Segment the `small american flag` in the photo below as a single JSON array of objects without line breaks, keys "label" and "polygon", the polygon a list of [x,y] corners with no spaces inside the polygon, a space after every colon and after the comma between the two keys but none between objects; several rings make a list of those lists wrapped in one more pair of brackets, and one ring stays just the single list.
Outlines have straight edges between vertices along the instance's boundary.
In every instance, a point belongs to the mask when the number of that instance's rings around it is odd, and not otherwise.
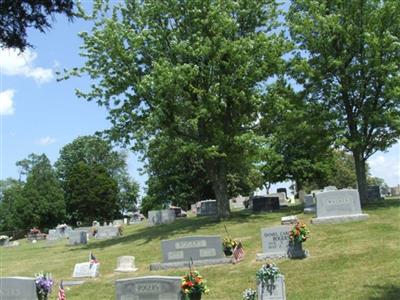
[{"label": "small american flag", "polygon": [[61,281],[59,287],[58,296],[57,300],[66,300],[65,292],[64,289],[63,285],[63,281]]},{"label": "small american flag", "polygon": [[98,262],[98,261],[95,256],[94,256],[92,252],[90,252],[89,257],[90,268],[91,268],[93,264],[97,264]]},{"label": "small american flag", "polygon": [[245,254],[244,249],[241,242],[240,241],[234,249],[233,254],[233,255],[235,262],[239,262],[240,261],[244,258]]}]

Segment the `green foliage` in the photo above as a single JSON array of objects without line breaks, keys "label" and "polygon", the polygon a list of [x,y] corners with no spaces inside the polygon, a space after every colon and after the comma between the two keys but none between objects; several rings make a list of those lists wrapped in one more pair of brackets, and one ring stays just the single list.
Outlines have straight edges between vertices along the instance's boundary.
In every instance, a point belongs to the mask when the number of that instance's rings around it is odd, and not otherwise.
[{"label": "green foliage", "polygon": [[236,168],[258,162],[257,151],[264,141],[252,130],[258,118],[265,91],[261,83],[277,73],[282,64],[281,57],[287,49],[283,35],[276,34],[277,18],[277,4],[273,1],[195,1],[130,1],[114,6],[113,12],[107,12],[107,4],[97,3],[93,17],[96,21],[91,33],[82,33],[83,43],[83,54],[87,61],[82,68],[72,70],[65,76],[87,74],[96,82],[88,92],[78,91],[78,95],[89,101],[93,100],[109,109],[109,118],[114,126],[107,132],[110,138],[128,145],[134,142],[134,148],[145,151],[149,141],[163,134],[171,140],[180,139],[187,152],[204,162],[203,167],[217,199],[219,217],[229,215],[227,174],[236,174]]},{"label": "green foliage", "polygon": [[385,150],[396,141],[400,134],[400,50],[400,2],[393,0],[378,1],[370,0],[345,1],[339,0],[327,1],[293,0],[287,18],[291,37],[298,47],[294,54],[291,74],[303,88],[309,102],[323,103],[335,116],[334,121],[341,129],[339,137],[340,144],[352,152],[355,162],[359,192],[362,203],[366,200],[366,160],[378,150]]},{"label": "green foliage", "polygon": [[73,15],[74,1],[72,0],[20,0],[17,2],[14,0],[2,0],[0,3],[0,14],[1,18],[0,27],[0,47],[11,48],[17,48],[22,51],[27,47],[31,46],[27,40],[27,35],[26,31],[30,28],[34,28],[42,32],[44,32],[51,27],[50,20],[54,20],[55,14],[64,14],[71,20]]},{"label": "green foliage", "polygon": [[95,220],[100,221],[111,221],[118,210],[118,200],[117,196],[118,190],[117,183],[110,175],[104,167],[100,165],[94,165],[90,166],[83,162],[78,162],[71,169],[64,183],[67,211],[72,222],[80,221],[86,224],[90,224]]},{"label": "green foliage", "polygon": [[324,107],[318,104],[306,102],[303,93],[293,91],[283,80],[279,80],[271,88],[269,101],[265,102],[266,112],[261,120],[261,132],[267,137],[269,137],[269,147],[264,154],[264,162],[261,168],[266,182],[277,182],[291,180],[296,182],[297,191],[301,190],[308,182],[324,178],[329,170],[332,153],[332,147],[335,137],[335,128],[328,122],[329,118],[329,114],[325,111]]},{"label": "green foliage", "polygon": [[[35,226],[41,228],[50,228],[65,220],[66,213],[63,190],[54,170],[45,154],[40,155],[30,154],[27,159],[23,160],[27,177],[26,183],[14,180],[10,180],[8,185],[2,193],[2,200],[0,206],[1,224],[2,230],[28,229]],[[19,161],[16,165],[22,165]]]},{"label": "green foliage", "polygon": [[[139,192],[139,185],[134,180],[130,178],[127,169],[127,165],[126,161],[127,157],[126,153],[122,152],[113,151],[111,144],[97,136],[81,136],[65,146],[61,149],[59,158],[55,164],[58,174],[64,185],[70,178],[71,174],[78,163],[83,163],[88,167],[93,168],[95,173],[99,165],[102,166],[109,176],[110,176],[118,183],[118,203],[119,209],[115,211],[117,217],[124,212],[134,210]],[[70,186],[68,189],[64,186],[65,191],[76,193],[76,191],[72,191]],[[66,197],[70,197],[68,194]]]}]

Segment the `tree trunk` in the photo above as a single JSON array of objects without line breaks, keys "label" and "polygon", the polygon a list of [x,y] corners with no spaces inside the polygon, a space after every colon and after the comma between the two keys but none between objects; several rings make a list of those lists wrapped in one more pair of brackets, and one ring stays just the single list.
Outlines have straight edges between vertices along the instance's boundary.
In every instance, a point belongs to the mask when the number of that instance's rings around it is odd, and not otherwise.
[{"label": "tree trunk", "polygon": [[225,162],[223,160],[219,160],[213,162],[209,164],[209,173],[211,176],[213,190],[215,194],[217,205],[217,218],[219,219],[227,217],[230,215],[230,211],[227,186],[227,174]]},{"label": "tree trunk", "polygon": [[365,159],[364,159],[359,151],[355,150],[353,150],[353,154],[355,165],[357,180],[357,185],[359,193],[361,205],[367,202],[367,183],[366,164]]}]

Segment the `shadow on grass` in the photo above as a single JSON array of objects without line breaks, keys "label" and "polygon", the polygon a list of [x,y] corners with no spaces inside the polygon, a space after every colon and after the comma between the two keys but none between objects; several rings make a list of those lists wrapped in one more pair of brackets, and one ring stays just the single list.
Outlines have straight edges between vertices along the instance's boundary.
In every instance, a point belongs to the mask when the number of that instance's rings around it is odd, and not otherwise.
[{"label": "shadow on grass", "polygon": [[366,287],[373,290],[375,295],[372,296],[367,299],[369,300],[396,300],[400,299],[400,288],[399,286],[389,285],[368,285],[364,286]]},{"label": "shadow on grass", "polygon": [[[88,244],[87,246],[71,249],[69,251],[74,251],[84,249],[97,249],[111,246],[122,243],[130,243],[139,240],[143,240],[139,245],[143,245],[148,243],[155,239],[159,239],[164,240],[176,235],[196,235],[196,230],[211,228],[220,223],[214,217],[197,217],[193,218],[180,218],[170,224],[166,224],[142,228],[137,230],[131,234],[124,235],[120,237],[104,240],[99,240],[95,243]],[[232,213],[230,217],[222,220],[229,223],[244,223],[261,219],[268,220],[276,220],[277,215],[298,214],[302,212],[302,205],[282,208],[281,210],[274,212],[263,212],[255,214],[248,210],[237,211]],[[223,233],[223,227],[221,230],[221,236]],[[219,234],[217,231],[215,234]]]},{"label": "shadow on grass", "polygon": [[369,210],[378,210],[390,208],[399,208],[400,206],[400,198],[397,198],[393,199],[387,199],[379,201],[367,203],[363,205],[362,209]]}]

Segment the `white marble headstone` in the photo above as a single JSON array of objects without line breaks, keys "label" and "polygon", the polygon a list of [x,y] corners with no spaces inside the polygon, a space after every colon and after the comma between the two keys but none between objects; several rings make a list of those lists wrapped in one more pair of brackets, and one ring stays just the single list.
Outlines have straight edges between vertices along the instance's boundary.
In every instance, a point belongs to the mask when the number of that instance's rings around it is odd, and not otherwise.
[{"label": "white marble headstone", "polygon": [[135,266],[135,257],[131,256],[119,256],[117,260],[117,268],[113,271],[120,272],[133,272],[137,271],[137,268]]},{"label": "white marble headstone", "polygon": [[94,263],[92,264],[88,262],[84,262],[86,263],[79,263],[75,265],[72,277],[76,278],[89,277],[99,277],[100,265],[99,263]]}]

